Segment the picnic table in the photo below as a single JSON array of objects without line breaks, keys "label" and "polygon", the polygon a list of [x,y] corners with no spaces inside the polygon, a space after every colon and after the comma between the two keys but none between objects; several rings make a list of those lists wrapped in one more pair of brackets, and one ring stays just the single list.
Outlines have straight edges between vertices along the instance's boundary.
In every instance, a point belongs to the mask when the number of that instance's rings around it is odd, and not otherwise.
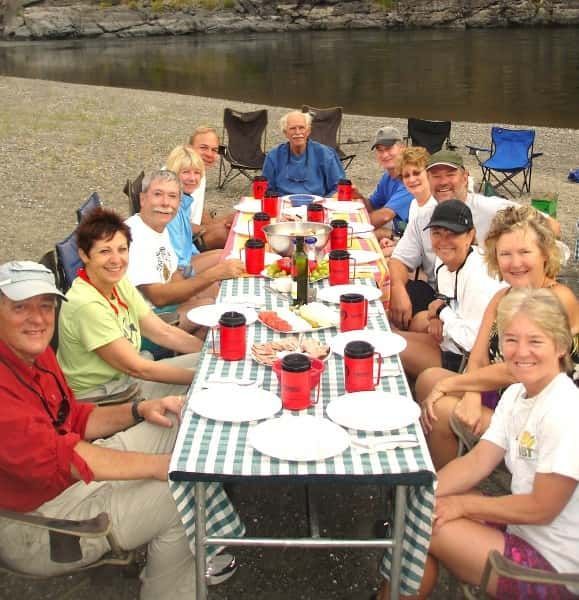
[{"label": "picnic table", "polygon": [[[261,388],[279,393],[277,379],[271,368],[255,361],[248,352],[252,344],[275,339],[284,336],[257,321],[247,328],[247,356],[241,361],[224,361],[214,352],[210,334],[203,348],[197,373],[189,392],[169,470],[170,485],[188,534],[196,560],[198,599],[206,600],[205,569],[207,550],[225,546],[310,547],[382,547],[386,550],[379,571],[391,580],[391,598],[417,593],[421,581],[429,544],[434,498],[434,470],[423,433],[417,421],[392,433],[416,435],[418,446],[362,454],[350,446],[339,455],[315,461],[283,460],[260,453],[247,441],[255,422],[228,422],[205,418],[191,409],[191,398],[203,389],[209,377],[255,380]],[[211,535],[216,523],[206,523],[207,482],[232,482],[237,484],[276,480],[293,485],[305,485],[311,493],[319,482],[335,482],[351,485],[374,484],[395,487],[395,507],[391,538],[370,539],[334,539],[320,536],[316,520],[311,523],[310,538],[275,538],[243,537],[235,515],[227,516],[233,524],[231,535]],[[237,298],[251,298],[266,310],[274,310],[285,305],[282,297],[267,292],[264,277],[245,277],[222,282],[216,303],[232,303]],[[322,419],[327,418],[326,409],[331,400],[345,394],[343,358],[331,353],[322,374],[319,401],[309,408],[298,413],[283,409],[280,413],[297,418],[305,414]],[[398,355],[384,357],[385,373],[377,389],[412,398]],[[390,331],[389,325],[382,301],[370,302],[367,330]],[[374,263],[378,269],[355,281],[360,285],[376,287],[388,281],[387,265],[381,257]],[[380,250],[375,235],[353,239],[353,247]],[[309,335],[327,344],[337,332],[336,327],[312,331]],[[232,232],[225,254],[237,251],[247,238]],[[366,210],[346,214],[349,219],[368,221]],[[248,215],[239,212],[235,222],[248,221]],[[312,284],[320,290],[327,285],[325,280]],[[348,429],[350,435],[366,435]]]}]

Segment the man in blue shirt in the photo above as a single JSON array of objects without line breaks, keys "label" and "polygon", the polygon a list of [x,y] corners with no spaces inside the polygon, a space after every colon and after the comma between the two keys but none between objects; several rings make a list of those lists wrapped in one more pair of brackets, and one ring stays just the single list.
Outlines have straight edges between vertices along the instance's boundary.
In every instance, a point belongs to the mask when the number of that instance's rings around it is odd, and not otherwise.
[{"label": "man in blue shirt", "polygon": [[372,148],[375,152],[379,164],[384,168],[385,172],[371,195],[367,199],[358,194],[359,198],[363,199],[370,214],[371,223],[375,226],[378,239],[392,236],[393,231],[401,233],[404,229],[408,221],[410,204],[413,198],[398,176],[397,167],[398,157],[404,149],[401,133],[394,127],[383,127],[377,131]]},{"label": "man in blue shirt", "polygon": [[293,111],[281,117],[280,124],[281,128],[288,141],[271,150],[266,157],[262,171],[263,175],[267,178],[269,187],[276,190],[283,195],[303,193],[326,197],[334,194],[339,180],[346,177],[341,163],[334,149],[314,141],[308,139],[311,132],[311,125],[312,119],[311,114]]}]

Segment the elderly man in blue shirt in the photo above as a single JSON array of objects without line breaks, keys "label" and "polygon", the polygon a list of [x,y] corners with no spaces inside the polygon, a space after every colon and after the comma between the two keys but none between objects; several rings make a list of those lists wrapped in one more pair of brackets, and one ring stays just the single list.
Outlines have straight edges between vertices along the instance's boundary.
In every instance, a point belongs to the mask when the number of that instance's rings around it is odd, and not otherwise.
[{"label": "elderly man in blue shirt", "polygon": [[304,193],[326,197],[334,194],[339,180],[345,177],[345,173],[338,156],[334,149],[309,139],[312,120],[311,114],[293,111],[280,118],[280,128],[289,141],[279,145],[268,153],[265,160],[262,172],[268,181],[269,187],[284,195]]}]

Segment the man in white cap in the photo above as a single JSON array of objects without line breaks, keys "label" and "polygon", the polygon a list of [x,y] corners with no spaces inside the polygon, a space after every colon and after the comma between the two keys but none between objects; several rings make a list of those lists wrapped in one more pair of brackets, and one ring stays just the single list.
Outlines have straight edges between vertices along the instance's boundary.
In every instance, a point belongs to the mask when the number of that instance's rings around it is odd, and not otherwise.
[{"label": "man in white cap", "polygon": [[384,126],[377,131],[372,148],[380,165],[385,171],[374,191],[368,198],[364,198],[361,194],[354,192],[354,196],[364,200],[372,223],[376,229],[375,233],[378,238],[391,237],[394,231],[403,230],[408,222],[410,205],[413,199],[412,195],[406,188],[397,173],[397,164],[398,158],[404,149],[403,139],[397,128]]},{"label": "man in white cap", "polygon": [[[54,332],[57,301],[64,297],[55,286],[53,274],[43,265],[29,261],[16,261],[0,265],[0,478],[0,508],[23,513],[33,512],[50,518],[85,519],[107,511],[112,517],[112,532],[122,549],[131,550],[148,542],[147,563],[141,574],[141,600],[190,600],[195,597],[194,562],[188,539],[167,482],[170,455],[177,431],[177,418],[183,406],[183,398],[179,396],[108,406],[77,402],[63,375],[49,344]],[[110,549],[106,538],[82,538],[82,559],[71,563],[53,562],[47,530],[0,518],[0,558],[15,570],[38,575],[56,575],[95,561]],[[241,536],[243,528],[220,485],[209,482],[207,514],[220,510],[219,535]],[[222,580],[236,569],[231,555],[219,555],[214,563],[225,568],[214,581]]]}]

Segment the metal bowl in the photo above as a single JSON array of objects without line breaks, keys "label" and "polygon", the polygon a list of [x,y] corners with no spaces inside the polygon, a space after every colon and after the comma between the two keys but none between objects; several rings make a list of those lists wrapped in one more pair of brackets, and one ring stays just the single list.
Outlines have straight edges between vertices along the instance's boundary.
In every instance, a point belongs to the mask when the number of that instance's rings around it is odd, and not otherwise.
[{"label": "metal bowl", "polygon": [[292,256],[294,247],[293,240],[298,236],[302,236],[307,237],[311,236],[316,238],[315,249],[319,252],[325,247],[328,241],[330,232],[332,228],[327,224],[315,222],[300,222],[288,221],[268,225],[262,229],[273,252],[275,252],[285,257]]}]

